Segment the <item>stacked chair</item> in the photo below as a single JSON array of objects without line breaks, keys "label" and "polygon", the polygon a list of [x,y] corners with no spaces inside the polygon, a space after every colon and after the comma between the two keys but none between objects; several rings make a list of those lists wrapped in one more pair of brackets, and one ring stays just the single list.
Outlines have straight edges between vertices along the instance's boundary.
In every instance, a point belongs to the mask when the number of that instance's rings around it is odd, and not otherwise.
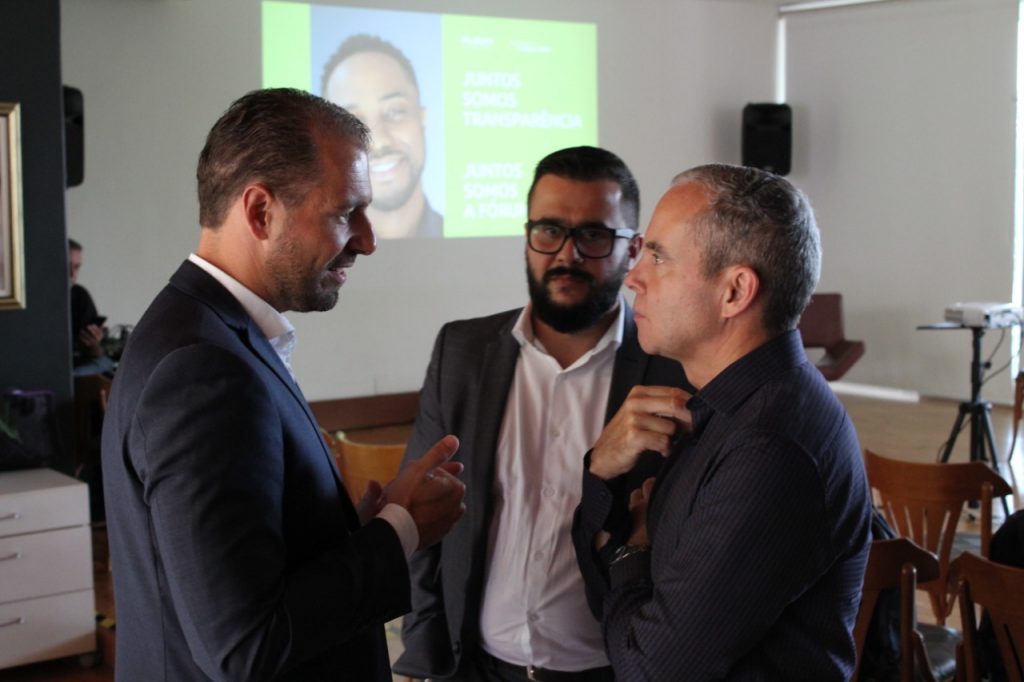
[{"label": "stacked chair", "polygon": [[[998,564],[968,551],[953,561],[950,569],[951,585],[956,585],[963,628],[963,641],[957,650],[957,680],[961,682],[980,682],[984,680],[1024,682],[1024,569]],[[987,622],[978,623],[976,605],[983,608]]]},{"label": "stacked chair", "polygon": [[917,622],[914,598],[917,578],[927,581],[938,579],[939,566],[937,557],[905,538],[896,539],[875,540],[872,544],[865,573],[861,604],[855,624],[854,635],[857,653],[857,668],[852,679],[859,680],[869,627],[873,620],[881,596],[885,590],[899,589],[899,610],[900,682],[912,682],[916,679],[931,682],[952,679],[956,659],[951,655],[927,651],[924,636]]},{"label": "stacked chair", "polygon": [[[910,578],[906,575],[912,568],[917,575],[917,587],[927,592],[938,625],[916,624],[912,604],[902,603],[901,608],[912,610],[901,616],[901,628],[909,629],[909,650],[902,650],[901,680],[950,680],[981,680],[981,677],[969,677],[971,669],[977,675],[982,666],[976,663],[978,648],[972,599],[988,607],[991,592],[972,593],[971,577],[978,574],[979,566],[998,566],[974,553],[961,553],[956,529],[965,506],[980,500],[980,553],[987,558],[992,538],[992,502],[995,496],[1012,494],[1011,486],[983,462],[930,464],[894,460],[868,450],[864,454],[869,483],[876,493],[881,512],[903,540],[913,543],[916,549],[937,559],[937,572],[919,554],[905,548],[892,559],[874,558],[881,541],[874,542],[868,571],[883,566],[892,582],[898,564],[902,590],[906,593]],[[944,627],[959,592],[964,632],[962,643],[959,631]],[[870,588],[875,576],[865,575],[865,604],[870,597]],[[1019,664],[1024,649],[1018,648],[1012,660]],[[1020,582],[1017,594],[1024,595],[1024,582]],[[1009,679],[1024,681],[1020,676]],[[1017,600],[1006,599],[1007,605]]]}]

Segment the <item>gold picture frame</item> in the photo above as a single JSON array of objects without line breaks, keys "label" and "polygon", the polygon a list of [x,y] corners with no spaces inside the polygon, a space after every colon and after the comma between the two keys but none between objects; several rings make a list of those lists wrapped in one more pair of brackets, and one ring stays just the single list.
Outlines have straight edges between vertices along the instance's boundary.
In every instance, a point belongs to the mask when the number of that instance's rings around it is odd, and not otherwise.
[{"label": "gold picture frame", "polygon": [[19,103],[0,102],[0,310],[18,310],[26,308],[24,272],[22,194],[20,144]]}]

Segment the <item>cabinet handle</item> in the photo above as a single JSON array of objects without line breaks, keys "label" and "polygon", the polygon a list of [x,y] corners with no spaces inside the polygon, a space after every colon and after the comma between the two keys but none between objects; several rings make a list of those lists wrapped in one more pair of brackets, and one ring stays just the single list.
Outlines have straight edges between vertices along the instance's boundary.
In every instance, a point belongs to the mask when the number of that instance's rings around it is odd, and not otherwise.
[{"label": "cabinet handle", "polygon": [[22,556],[20,552],[15,552],[5,556],[0,556],[0,561],[3,561],[19,559]]},{"label": "cabinet handle", "polygon": [[0,521],[17,520],[21,518],[21,514],[17,512],[14,512],[0,516]]},{"label": "cabinet handle", "polygon": [[8,621],[0,623],[0,627],[5,627],[12,626],[25,623],[24,617],[19,617]]}]

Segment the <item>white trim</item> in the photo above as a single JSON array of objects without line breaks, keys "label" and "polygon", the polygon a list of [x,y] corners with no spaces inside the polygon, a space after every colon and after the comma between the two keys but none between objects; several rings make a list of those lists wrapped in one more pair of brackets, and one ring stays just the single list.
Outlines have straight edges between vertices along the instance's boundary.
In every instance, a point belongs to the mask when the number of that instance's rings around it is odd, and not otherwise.
[{"label": "white trim", "polygon": [[892,0],[812,0],[814,1],[801,2],[779,6],[779,13],[783,14],[834,8],[891,1]]},{"label": "white trim", "polygon": [[[1014,180],[1013,239],[1013,256],[1011,298],[1012,305],[1020,307],[1024,301],[1022,289],[1024,285],[1024,218],[1024,166],[1024,110],[1019,99],[1024,91],[1024,69],[1021,62],[1024,57],[1024,32],[1022,32],[1022,16],[1024,16],[1024,0],[1018,3],[1016,68],[1016,99]],[[1010,376],[1017,376],[1021,369],[1021,360],[1019,354],[1013,352],[1021,347],[1021,330],[1017,325],[1011,329],[1010,344],[1011,359]]]},{"label": "white trim", "polygon": [[871,385],[859,384],[837,381],[829,384],[835,393],[839,395],[849,395],[901,402],[920,402],[921,397],[917,391]]},{"label": "white trim", "polygon": [[786,18],[780,15],[777,22],[776,43],[775,86],[775,94],[776,102],[781,104],[786,102],[786,71],[787,67],[786,56],[787,43],[786,36]]}]

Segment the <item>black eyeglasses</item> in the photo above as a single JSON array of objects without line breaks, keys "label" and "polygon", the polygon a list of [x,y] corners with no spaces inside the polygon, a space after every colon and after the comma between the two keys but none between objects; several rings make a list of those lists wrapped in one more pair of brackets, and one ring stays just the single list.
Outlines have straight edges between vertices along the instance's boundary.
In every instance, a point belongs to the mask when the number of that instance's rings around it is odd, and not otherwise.
[{"label": "black eyeglasses", "polygon": [[576,250],[582,257],[596,259],[604,258],[611,254],[616,239],[622,238],[627,239],[634,237],[636,232],[628,228],[615,229],[597,225],[585,225],[571,229],[549,221],[527,221],[526,226],[529,247],[536,252],[549,255],[558,253],[570,237],[574,240]]}]

